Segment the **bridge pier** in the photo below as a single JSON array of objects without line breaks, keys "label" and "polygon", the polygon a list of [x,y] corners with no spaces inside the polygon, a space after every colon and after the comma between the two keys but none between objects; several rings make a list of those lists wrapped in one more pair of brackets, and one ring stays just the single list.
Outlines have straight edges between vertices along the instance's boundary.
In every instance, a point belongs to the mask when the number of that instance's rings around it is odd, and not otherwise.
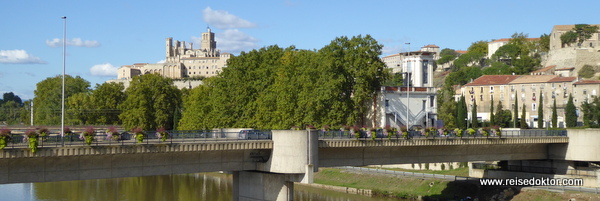
[{"label": "bridge pier", "polygon": [[233,174],[233,201],[289,201],[293,200],[294,182],[300,182],[305,174],[284,174],[263,172],[247,171],[235,171]]},{"label": "bridge pier", "polygon": [[239,201],[254,201],[258,200],[281,201],[286,201],[293,200],[293,190],[294,182],[312,183],[314,172],[318,170],[318,136],[316,130],[272,130],[273,150],[267,162],[257,164],[256,171],[237,171],[233,173],[233,199]]}]

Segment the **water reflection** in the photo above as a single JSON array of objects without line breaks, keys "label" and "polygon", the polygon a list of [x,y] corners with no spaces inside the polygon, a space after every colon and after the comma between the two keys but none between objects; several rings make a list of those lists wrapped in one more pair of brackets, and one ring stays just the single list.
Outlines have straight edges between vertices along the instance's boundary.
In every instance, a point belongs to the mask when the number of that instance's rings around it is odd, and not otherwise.
[{"label": "water reflection", "polygon": [[[232,176],[228,174],[210,173],[200,173],[196,174],[171,175],[140,177],[75,181],[17,184],[10,184],[0,185],[0,192],[4,192],[0,196],[0,200],[49,201],[85,200],[120,201],[155,200],[181,200],[192,201],[197,200],[228,201],[232,200]],[[373,198],[357,195],[350,195],[343,193],[297,185],[295,188],[295,200],[328,201],[344,201],[348,200],[367,201],[383,201],[392,199]]]}]

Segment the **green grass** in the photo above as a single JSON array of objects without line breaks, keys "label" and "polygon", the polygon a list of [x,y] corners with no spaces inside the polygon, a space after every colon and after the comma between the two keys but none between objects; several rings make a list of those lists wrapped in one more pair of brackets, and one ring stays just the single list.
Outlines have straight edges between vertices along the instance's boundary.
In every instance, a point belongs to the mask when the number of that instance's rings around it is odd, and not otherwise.
[{"label": "green grass", "polygon": [[469,175],[469,171],[467,167],[463,167],[459,168],[455,168],[451,170],[414,170],[410,169],[394,168],[382,168],[382,169],[398,171],[410,172],[421,173],[435,174],[452,175],[457,176],[468,177]]},{"label": "green grass", "polygon": [[[377,175],[354,173],[347,172],[339,169],[330,169],[324,168],[319,170],[321,172],[316,173],[314,179],[315,183],[337,186],[348,187],[363,189],[372,189],[379,194],[386,195],[393,195],[397,197],[410,198],[415,197],[419,195],[424,196],[428,196],[434,198],[441,198],[448,199],[455,195],[455,190],[457,195],[462,195],[466,196],[475,193],[471,189],[475,188],[473,184],[452,182],[442,180],[413,178],[405,177],[395,177],[387,175]],[[452,190],[452,193],[448,193],[448,190]],[[432,187],[429,186],[433,183]]]}]

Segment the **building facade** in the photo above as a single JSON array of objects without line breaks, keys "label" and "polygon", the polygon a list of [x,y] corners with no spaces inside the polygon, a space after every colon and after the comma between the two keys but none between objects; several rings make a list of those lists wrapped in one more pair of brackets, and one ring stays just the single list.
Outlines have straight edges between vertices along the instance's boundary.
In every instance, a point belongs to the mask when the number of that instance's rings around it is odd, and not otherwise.
[{"label": "building facade", "polygon": [[165,58],[165,62],[153,64],[145,63],[140,63],[132,65],[127,65],[123,66],[118,69],[118,75],[117,79],[122,80],[129,80],[134,76],[151,73],[156,73],[166,77],[176,79],[200,77],[211,77],[220,73],[222,69],[227,67],[227,61],[232,55],[228,53],[222,53],[217,48],[214,34],[209,27],[206,32],[202,33],[200,48],[195,50],[192,43],[187,44],[183,41],[175,41],[171,38],[166,38]]},{"label": "building facade", "polygon": [[[550,126],[552,112],[553,102],[556,101],[558,120],[558,127],[565,127],[565,107],[568,101],[569,96],[573,96],[575,107],[580,108],[582,101],[590,100],[600,92],[600,81],[593,80],[578,80],[577,77],[562,77],[558,75],[484,75],[461,87],[460,91],[456,95],[464,95],[469,109],[476,100],[477,110],[477,117],[489,122],[492,98],[494,102],[494,111],[498,104],[502,104],[504,109],[513,112],[515,100],[518,100],[518,115],[520,118],[523,105],[525,105],[526,117],[525,121],[530,128],[537,128],[539,118],[544,121],[544,128]],[[538,112],[539,108],[543,109],[543,116],[539,117]],[[582,121],[582,115],[578,115],[578,122]],[[539,99],[542,99],[542,105],[539,105]],[[474,118],[469,116],[469,119]]]}]

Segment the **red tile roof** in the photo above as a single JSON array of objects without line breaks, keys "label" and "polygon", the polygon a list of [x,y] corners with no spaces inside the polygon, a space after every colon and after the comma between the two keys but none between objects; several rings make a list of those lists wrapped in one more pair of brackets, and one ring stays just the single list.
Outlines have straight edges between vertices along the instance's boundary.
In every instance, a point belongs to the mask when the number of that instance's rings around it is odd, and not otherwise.
[{"label": "red tile roof", "polygon": [[524,75],[510,82],[512,83],[509,84],[519,84],[538,83],[545,83],[554,78],[558,77],[560,76],[554,75]]},{"label": "red tile roof", "polygon": [[459,53],[460,54],[465,54],[469,52],[465,50],[456,50],[455,52]]},{"label": "red tile roof", "polygon": [[532,74],[537,73],[545,72],[552,69],[556,67],[556,65],[550,65],[552,66],[548,66],[538,70],[531,72]]},{"label": "red tile roof", "polygon": [[577,77],[556,77],[554,78],[547,81],[548,82],[571,82],[577,79]]},{"label": "red tile roof", "polygon": [[520,77],[520,75],[484,75],[480,77],[465,85],[466,86],[472,86],[491,85],[500,85],[507,84],[516,79]]},{"label": "red tile roof", "polygon": [[600,84],[600,80],[581,80],[575,83],[573,84],[576,85],[591,84]]},{"label": "red tile roof", "polygon": [[569,67],[567,68],[555,69],[555,71],[569,70],[572,70],[576,68],[572,67]]}]

